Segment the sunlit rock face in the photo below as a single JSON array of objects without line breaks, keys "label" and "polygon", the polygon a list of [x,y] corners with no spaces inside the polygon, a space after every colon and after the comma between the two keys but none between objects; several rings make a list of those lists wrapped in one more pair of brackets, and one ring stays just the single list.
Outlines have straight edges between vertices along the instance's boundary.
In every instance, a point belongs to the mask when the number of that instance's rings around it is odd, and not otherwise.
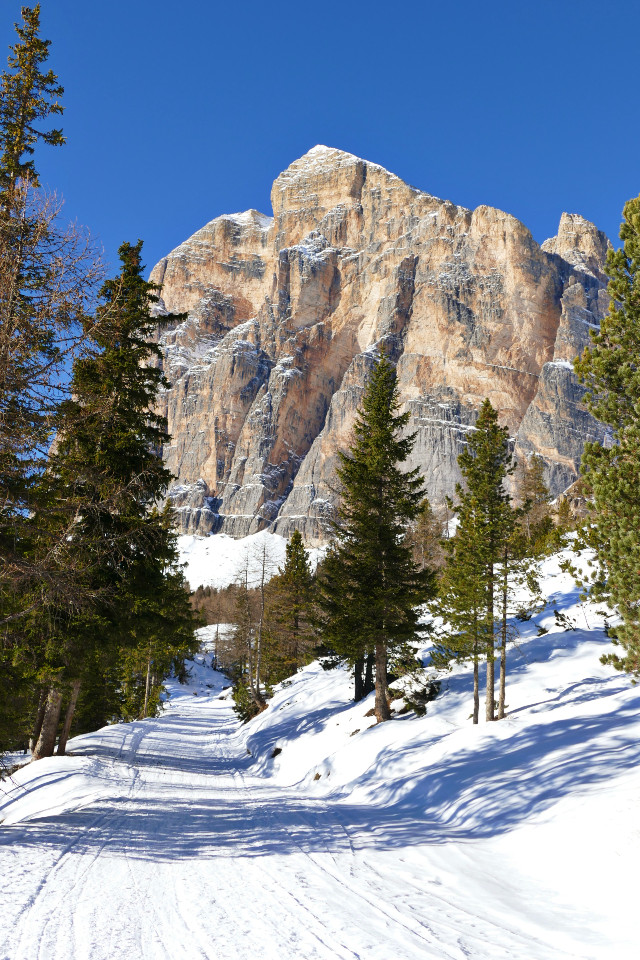
[{"label": "sunlit rock face", "polygon": [[309,541],[323,539],[336,495],[335,470],[337,451],[346,447],[366,379],[381,343],[396,364],[400,396],[417,438],[410,465],[421,467],[429,497],[438,505],[461,478],[456,461],[484,397],[488,397],[513,435],[518,454],[541,453],[554,495],[575,481],[585,440],[604,438],[603,428],[587,414],[570,364],[608,308],[603,269],[608,239],[578,215],[562,214],[558,236],[538,246],[525,226],[510,215],[484,205],[471,211],[416,190],[383,168],[336,149],[317,146],[277,177],[272,190],[273,218],[252,211],[217,218],[163,259],[153,270],[152,279],[162,286],[161,310],[187,315],[162,327],[159,335],[169,387],[162,400],[172,438],[163,455],[178,481],[173,496],[182,530],[201,533],[222,531],[240,537],[266,527],[287,536],[298,526]]}]

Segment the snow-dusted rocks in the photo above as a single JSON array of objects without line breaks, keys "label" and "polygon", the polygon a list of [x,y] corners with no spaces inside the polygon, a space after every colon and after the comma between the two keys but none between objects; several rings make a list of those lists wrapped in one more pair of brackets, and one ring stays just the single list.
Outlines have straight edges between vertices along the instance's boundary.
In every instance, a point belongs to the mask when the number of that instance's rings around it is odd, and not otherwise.
[{"label": "snow-dusted rocks", "polygon": [[401,399],[411,412],[417,437],[412,463],[422,469],[431,499],[441,501],[459,478],[457,459],[466,429],[473,425],[479,404],[488,396],[523,450],[544,456],[553,493],[558,493],[575,479],[585,439],[603,438],[602,430],[581,406],[582,393],[569,366],[608,307],[603,266],[607,237],[578,215],[562,214],[558,236],[539,247],[518,219],[485,205],[470,211],[416,190],[383,168],[339,150],[318,145],[276,178],[272,192],[273,219],[254,211],[217,218],[167,256],[151,274],[162,287],[163,306],[170,312],[188,312],[188,319],[161,332],[166,372],[172,385],[162,401],[173,439],[164,456],[183,486],[203,479],[217,515],[190,517],[185,500],[180,515],[183,531],[221,530],[236,537],[268,528],[287,536],[298,526],[308,539],[323,537],[332,499],[336,450],[345,446],[376,346],[383,339],[397,364]]}]

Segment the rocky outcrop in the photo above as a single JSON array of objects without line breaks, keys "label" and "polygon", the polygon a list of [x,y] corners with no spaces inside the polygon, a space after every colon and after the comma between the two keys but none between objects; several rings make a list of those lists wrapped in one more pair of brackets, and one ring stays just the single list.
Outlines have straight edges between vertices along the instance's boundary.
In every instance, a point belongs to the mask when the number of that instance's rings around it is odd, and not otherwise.
[{"label": "rocky outcrop", "polygon": [[170,388],[161,399],[173,440],[163,453],[179,484],[172,496],[183,530],[202,533],[221,530],[238,537],[268,527],[286,536],[297,526],[309,540],[322,539],[335,497],[336,451],[345,449],[366,378],[381,341],[396,363],[401,400],[412,415],[411,429],[417,434],[411,465],[421,468],[429,495],[436,503],[452,492],[459,477],[457,459],[481,401],[488,396],[508,426],[522,455],[535,451],[544,457],[552,490],[557,494],[576,479],[584,441],[604,438],[603,428],[587,414],[570,364],[608,308],[603,267],[608,241],[594,226],[576,215],[562,215],[558,236],[539,246],[523,224],[501,211],[485,206],[470,211],[417,190],[382,168],[338,150],[317,146],[279,176],[272,187],[273,219],[253,211],[215,219],[160,262],[151,275],[162,287],[161,309],[188,316],[167,323],[159,333]]}]

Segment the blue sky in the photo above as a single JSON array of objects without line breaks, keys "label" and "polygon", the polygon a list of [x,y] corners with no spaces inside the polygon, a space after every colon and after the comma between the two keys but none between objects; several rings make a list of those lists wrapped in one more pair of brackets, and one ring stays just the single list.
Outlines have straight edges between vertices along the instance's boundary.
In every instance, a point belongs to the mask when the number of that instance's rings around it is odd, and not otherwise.
[{"label": "blue sky", "polygon": [[[535,0],[379,3],[324,0],[320,3],[247,2],[222,4],[212,0],[42,0],[42,35],[52,40],[50,62],[65,87],[65,148],[41,149],[36,162],[44,182],[64,195],[67,216],[87,226],[103,245],[112,264],[120,241],[143,238],[148,266],[214,216],[254,207],[270,214],[269,189],[276,174],[318,142],[338,147],[383,165],[418,188],[471,208],[486,202],[520,217],[539,242],[555,233],[562,210],[583,214],[616,240],[623,203],[640,192],[640,149],[638,48],[640,3],[617,0]],[[3,0],[0,38],[4,51],[13,39],[13,22],[20,17],[20,2]]]}]

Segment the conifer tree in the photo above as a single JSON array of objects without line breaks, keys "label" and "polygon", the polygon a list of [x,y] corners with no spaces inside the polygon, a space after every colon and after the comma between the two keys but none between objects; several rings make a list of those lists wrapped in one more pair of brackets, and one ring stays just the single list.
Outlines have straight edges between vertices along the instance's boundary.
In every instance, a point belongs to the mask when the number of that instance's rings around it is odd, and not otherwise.
[{"label": "conifer tree", "polygon": [[623,654],[612,653],[602,659],[636,678],[640,676],[640,514],[638,508],[638,491],[640,487],[640,196],[625,203],[620,233],[622,248],[608,251],[606,269],[609,280],[610,307],[598,333],[592,334],[592,343],[575,362],[575,370],[587,389],[585,402],[596,419],[612,427],[612,444],[605,447],[595,443],[586,444],[582,462],[587,488],[593,496],[593,512],[589,518],[586,533],[588,541],[596,550],[601,569],[593,587],[600,597],[609,599],[619,611],[623,622],[611,632],[612,639],[622,647]]},{"label": "conifer tree", "polygon": [[551,497],[544,479],[544,462],[541,456],[534,454],[521,462],[517,478],[517,497],[522,504],[519,523],[525,537],[519,539],[523,548],[533,555],[544,551],[554,528],[551,509],[549,505]]},{"label": "conifer tree", "polygon": [[51,414],[59,388],[61,368],[84,312],[96,266],[88,261],[85,240],[77,231],[59,228],[57,202],[37,191],[38,175],[33,155],[38,144],[61,145],[64,141],[60,129],[48,128],[50,118],[63,112],[59,99],[63,91],[51,69],[46,69],[49,41],[39,38],[40,6],[22,8],[23,24],[16,24],[17,41],[10,49],[7,69],[0,78],[0,750],[24,741],[31,693],[38,699],[33,626],[26,622],[27,614],[41,603],[41,597],[57,587],[53,559],[57,544],[47,538],[47,491],[42,479],[51,431]]},{"label": "conifer tree", "polygon": [[477,724],[479,717],[479,662],[483,655],[486,662],[486,721],[492,721],[495,715],[495,636],[498,620],[496,613],[500,582],[499,569],[505,558],[515,525],[515,516],[503,483],[513,469],[506,428],[499,426],[497,413],[487,398],[482,404],[475,427],[469,434],[466,448],[458,459],[465,484],[457,487],[459,524],[454,538],[446,543],[447,560],[440,592],[439,610],[451,628],[448,636],[440,641],[434,662],[443,662],[450,658],[472,659],[474,666],[474,697],[473,722]]},{"label": "conifer tree", "polygon": [[307,661],[316,639],[315,631],[312,625],[313,603],[312,593],[313,579],[309,565],[309,558],[299,531],[295,530],[286,547],[285,565],[269,583],[267,611],[268,634],[267,655],[269,663],[267,679],[271,683],[284,679],[294,673]]},{"label": "conifer tree", "polygon": [[49,432],[47,389],[57,374],[61,335],[77,315],[70,298],[58,299],[54,262],[52,216],[32,195],[39,179],[32,157],[38,141],[58,146],[64,142],[60,129],[41,130],[40,124],[63,111],[58,99],[63,92],[51,70],[45,71],[49,42],[39,38],[40,5],[22,8],[23,25],[15,24],[19,40],[11,49],[7,70],[0,79],[0,537],[4,579],[20,571],[25,559],[20,555],[30,549],[23,539],[34,500],[34,481]]},{"label": "conifer tree", "polygon": [[[165,420],[154,411],[158,390],[166,383],[159,367],[150,362],[159,358],[159,350],[149,337],[157,325],[149,311],[156,298],[155,287],[142,277],[141,242],[133,246],[124,243],[119,250],[122,267],[118,277],[103,284],[96,322],[88,320],[93,348],[75,361],[72,379],[72,398],[61,404],[57,419],[57,434],[49,481],[56,493],[54,519],[69,531],[57,555],[60,567],[74,570],[73,593],[51,602],[46,613],[56,626],[40,662],[38,680],[49,692],[41,734],[33,752],[35,758],[50,754],[64,694],[77,697],[86,675],[85,664],[100,661],[104,669],[117,672],[124,652],[157,644],[169,595],[174,588],[175,546],[167,517],[152,509],[165,492],[171,476],[160,458],[161,445],[167,438]],[[186,599],[178,617],[177,609],[171,610],[172,628],[179,632],[183,623],[193,631],[193,619]],[[117,715],[117,704],[108,706]]]},{"label": "conifer tree", "polygon": [[417,518],[410,530],[409,537],[415,559],[421,569],[428,568],[432,570],[440,569],[444,562],[444,557],[442,544],[444,523],[442,517],[436,515],[429,501],[425,499],[420,506]]},{"label": "conifer tree", "polygon": [[341,485],[341,503],[335,529],[336,542],[326,561],[319,594],[322,633],[326,644],[352,665],[371,654],[375,662],[375,715],[379,722],[390,718],[387,676],[388,659],[418,635],[418,605],[426,600],[432,588],[433,577],[430,571],[420,571],[414,561],[406,535],[407,523],[415,519],[423,499],[422,482],[416,469],[406,472],[402,470],[414,444],[415,435],[402,436],[409,419],[409,413],[400,413],[395,371],[381,349],[368,381],[355,422],[353,440],[348,453],[341,453],[337,472]]}]

